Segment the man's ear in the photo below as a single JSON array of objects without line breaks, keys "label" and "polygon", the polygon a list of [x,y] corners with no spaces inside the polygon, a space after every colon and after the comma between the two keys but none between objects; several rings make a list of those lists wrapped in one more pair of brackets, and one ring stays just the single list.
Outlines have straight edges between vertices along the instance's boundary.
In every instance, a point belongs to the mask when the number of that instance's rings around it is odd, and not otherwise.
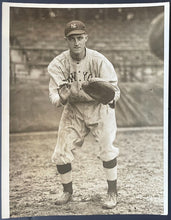
[{"label": "man's ear", "polygon": [[88,40],[88,35],[86,33],[85,37],[87,43]]}]

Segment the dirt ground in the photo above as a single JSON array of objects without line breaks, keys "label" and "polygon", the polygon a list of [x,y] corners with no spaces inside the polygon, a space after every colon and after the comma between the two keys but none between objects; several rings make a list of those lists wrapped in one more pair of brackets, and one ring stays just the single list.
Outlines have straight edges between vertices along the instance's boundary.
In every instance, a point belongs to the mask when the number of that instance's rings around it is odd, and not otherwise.
[{"label": "dirt ground", "polygon": [[98,158],[98,146],[93,141],[91,136],[87,138],[82,148],[78,150],[78,154],[73,164],[73,184],[74,191],[73,200],[68,204],[61,206],[54,205],[56,197],[61,193],[62,188],[60,184],[59,177],[56,171],[56,166],[51,161],[51,156],[53,152],[56,141],[56,132],[39,133],[35,133],[19,135],[11,135],[10,140],[10,217],[16,217],[71,215],[102,215],[125,214],[163,214],[163,132],[161,128],[156,130],[132,131],[118,131],[115,144],[120,150],[120,155],[118,159],[118,204],[113,210],[106,210],[101,208],[102,201],[105,199],[107,187],[103,170],[102,163]]}]

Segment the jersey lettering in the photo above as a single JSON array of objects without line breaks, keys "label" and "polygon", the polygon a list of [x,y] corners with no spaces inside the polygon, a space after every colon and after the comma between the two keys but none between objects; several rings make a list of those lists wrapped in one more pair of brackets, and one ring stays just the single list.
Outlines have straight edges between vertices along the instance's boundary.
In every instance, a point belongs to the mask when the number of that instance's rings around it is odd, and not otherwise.
[{"label": "jersey lettering", "polygon": [[68,78],[67,79],[68,82],[72,82],[77,81],[77,79],[76,72],[72,73],[70,73]]},{"label": "jersey lettering", "polygon": [[[66,81],[70,83],[71,83],[75,81],[77,81],[77,76],[76,72],[72,72],[74,73],[70,73],[67,79],[66,79],[62,81]],[[80,72],[79,70],[79,76],[81,73],[83,77],[83,81],[87,81],[91,78],[93,77],[92,73],[84,72]]]},{"label": "jersey lettering", "polygon": [[86,75],[89,73],[87,72],[83,72],[84,77],[84,81],[86,81]]}]

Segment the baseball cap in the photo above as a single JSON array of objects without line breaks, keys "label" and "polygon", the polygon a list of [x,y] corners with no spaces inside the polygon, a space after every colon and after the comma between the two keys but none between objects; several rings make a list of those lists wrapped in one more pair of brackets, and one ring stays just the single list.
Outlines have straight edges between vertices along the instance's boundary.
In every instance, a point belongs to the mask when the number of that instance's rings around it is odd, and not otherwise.
[{"label": "baseball cap", "polygon": [[66,24],[65,31],[65,36],[67,37],[74,34],[82,34],[86,33],[86,27],[84,23],[78,20],[74,20]]}]

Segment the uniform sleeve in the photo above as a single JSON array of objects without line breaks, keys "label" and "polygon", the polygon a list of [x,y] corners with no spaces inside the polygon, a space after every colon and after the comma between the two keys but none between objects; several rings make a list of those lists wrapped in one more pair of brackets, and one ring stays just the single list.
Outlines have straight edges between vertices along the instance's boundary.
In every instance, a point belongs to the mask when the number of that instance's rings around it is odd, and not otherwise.
[{"label": "uniform sleeve", "polygon": [[58,61],[54,59],[49,65],[48,67],[48,71],[50,76],[49,85],[49,98],[52,104],[56,105],[57,107],[61,105],[59,93],[58,95],[58,89],[57,91],[58,86],[64,83],[65,79],[65,77],[63,73],[62,67],[59,61]]},{"label": "uniform sleeve", "polygon": [[100,78],[102,78],[106,80],[112,84],[114,86],[115,90],[115,96],[114,100],[116,103],[120,97],[120,90],[118,86],[118,80],[117,75],[113,66],[108,60],[104,60],[106,61],[102,61],[100,65],[99,70]]},{"label": "uniform sleeve", "polygon": [[53,79],[51,78],[50,77],[49,86],[49,98],[52,104],[56,105],[57,107],[61,105],[60,98],[60,97],[57,91],[57,87]]}]

